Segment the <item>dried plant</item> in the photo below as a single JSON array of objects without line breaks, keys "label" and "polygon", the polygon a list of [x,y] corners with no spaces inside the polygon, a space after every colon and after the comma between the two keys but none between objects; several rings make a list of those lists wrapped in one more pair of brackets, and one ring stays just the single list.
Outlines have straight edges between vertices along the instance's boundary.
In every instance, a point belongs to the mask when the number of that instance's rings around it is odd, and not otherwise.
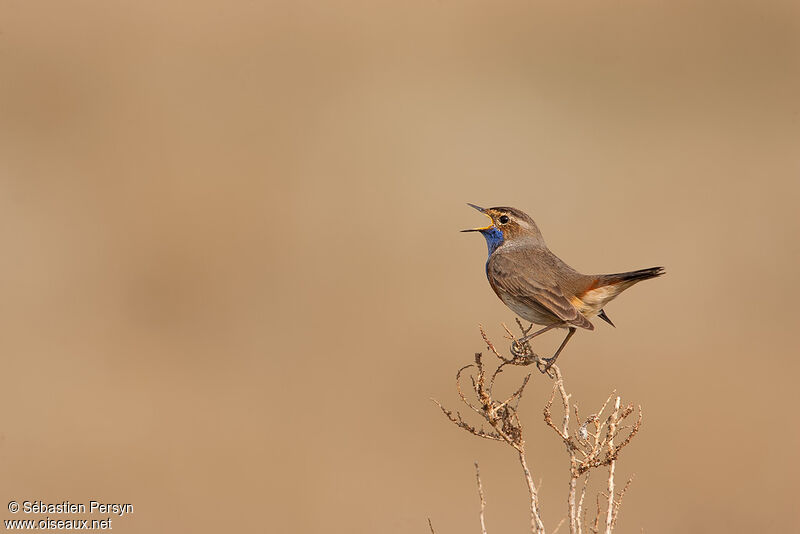
[{"label": "dried plant", "polygon": [[[544,408],[544,422],[556,432],[565,445],[569,460],[569,490],[567,500],[568,514],[554,529],[554,534],[568,518],[570,534],[582,534],[584,528],[596,534],[601,531],[601,520],[604,533],[610,534],[615,527],[622,499],[632,480],[628,480],[620,492],[615,489],[616,463],[620,453],[638,433],[642,422],[641,406],[633,422],[626,425],[626,421],[634,412],[633,405],[622,406],[620,397],[613,392],[597,412],[588,416],[581,422],[577,404],[571,404],[560,369],[535,354],[528,343],[522,343],[523,351],[515,351],[509,359],[498,352],[481,327],[480,331],[487,348],[501,361],[488,376],[481,353],[476,353],[474,363],[461,368],[456,374],[456,387],[460,400],[488,424],[488,428],[475,426],[465,420],[459,412],[449,410],[434,400],[446,417],[458,427],[475,436],[505,443],[516,451],[529,492],[531,533],[544,534],[546,530],[541,516],[538,491],[526,457],[523,427],[517,410],[531,375],[526,375],[517,389],[502,401],[494,398],[493,389],[497,378],[506,366],[525,366],[534,364],[553,381],[552,395]],[[598,493],[596,500],[597,508],[591,525],[587,524],[585,502],[590,475],[594,468],[609,467],[605,492]],[[484,515],[485,501],[477,461],[475,467],[481,505],[480,518],[482,533],[486,534]],[[560,425],[553,421],[552,409],[556,396],[560,399],[564,413]],[[473,397],[465,395],[462,385],[462,377],[467,369],[475,370],[469,375]],[[530,330],[517,321],[523,336]],[[601,509],[601,497],[606,500],[605,513]],[[514,335],[506,328],[507,332],[513,341]],[[583,478],[579,495],[578,485]]]},{"label": "dried plant", "polygon": [[[570,395],[566,392],[560,370],[557,366],[552,366],[555,374],[553,392],[544,409],[544,419],[547,425],[555,431],[565,444],[570,463],[570,480],[568,501],[570,532],[581,533],[585,522],[582,516],[583,505],[591,469],[608,465],[607,494],[607,506],[604,532],[611,533],[615,525],[622,499],[633,479],[629,479],[621,491],[615,495],[615,471],[617,459],[622,449],[628,445],[639,431],[642,421],[642,411],[640,406],[635,421],[629,426],[622,423],[635,412],[632,404],[621,408],[621,398],[613,392],[603,404],[598,413],[589,415],[581,424],[578,405],[572,405],[577,427],[570,430]],[[557,393],[561,399],[564,415],[559,427],[553,420],[551,409]],[[584,477],[583,487],[576,504],[576,493],[580,477]],[[599,532],[599,512],[594,523],[590,530],[595,533]],[[613,397],[615,399],[608,415],[604,415]]]}]

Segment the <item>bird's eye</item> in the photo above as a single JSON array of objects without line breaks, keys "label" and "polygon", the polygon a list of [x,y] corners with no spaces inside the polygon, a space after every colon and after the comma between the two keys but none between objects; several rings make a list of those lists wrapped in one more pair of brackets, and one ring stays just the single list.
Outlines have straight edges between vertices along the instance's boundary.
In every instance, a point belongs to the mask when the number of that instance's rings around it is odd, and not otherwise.
[{"label": "bird's eye", "polygon": [[505,224],[509,222],[509,217],[505,215],[503,215],[499,218],[499,222],[502,224]]}]

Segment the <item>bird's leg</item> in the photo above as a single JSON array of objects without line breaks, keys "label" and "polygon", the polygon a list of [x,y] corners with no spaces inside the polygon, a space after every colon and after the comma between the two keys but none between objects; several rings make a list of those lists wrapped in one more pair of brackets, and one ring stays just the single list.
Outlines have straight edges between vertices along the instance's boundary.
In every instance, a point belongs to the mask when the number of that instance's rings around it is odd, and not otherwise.
[{"label": "bird's leg", "polygon": [[563,341],[560,346],[555,353],[551,358],[543,358],[543,361],[547,363],[542,367],[537,364],[537,365],[542,373],[546,373],[555,362],[557,358],[569,340],[574,335],[576,331],[576,327],[570,327],[568,333]]},{"label": "bird's leg", "polygon": [[531,334],[526,335],[521,338],[516,342],[523,343],[535,337],[560,325],[555,324],[553,325],[547,326]]},{"label": "bird's leg", "polygon": [[531,334],[526,335],[519,339],[512,342],[510,349],[511,354],[515,357],[523,357],[525,356],[523,344],[531,339],[560,325],[554,324],[543,328]]}]

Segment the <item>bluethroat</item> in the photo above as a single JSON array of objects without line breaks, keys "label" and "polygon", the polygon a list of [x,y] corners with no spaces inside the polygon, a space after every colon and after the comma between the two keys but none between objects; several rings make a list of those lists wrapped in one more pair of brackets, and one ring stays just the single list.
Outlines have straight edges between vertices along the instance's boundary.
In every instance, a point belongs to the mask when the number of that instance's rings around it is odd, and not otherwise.
[{"label": "bluethroat", "polygon": [[489,254],[486,266],[486,274],[491,287],[505,305],[525,320],[544,327],[513,342],[510,350],[515,357],[523,357],[523,343],[554,328],[566,328],[569,332],[552,357],[543,359],[545,364],[541,372],[547,372],[578,328],[593,330],[595,326],[588,320],[595,315],[614,327],[603,308],[624,290],[638,282],[665,274],[662,266],[617,274],[583,275],[565,263],[549,250],[538,227],[531,217],[520,210],[510,207],[483,208],[468,204],[489,217],[491,223],[485,227],[469,229],[463,232],[480,232],[486,239]]}]

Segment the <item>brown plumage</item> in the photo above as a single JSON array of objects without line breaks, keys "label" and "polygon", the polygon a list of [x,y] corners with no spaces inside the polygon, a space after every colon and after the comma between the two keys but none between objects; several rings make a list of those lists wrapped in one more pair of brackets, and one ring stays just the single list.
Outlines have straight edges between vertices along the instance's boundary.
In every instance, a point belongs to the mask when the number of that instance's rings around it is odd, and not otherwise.
[{"label": "brown plumage", "polygon": [[[509,308],[525,320],[546,327],[525,338],[529,339],[552,328],[568,328],[569,332],[561,346],[545,367],[549,368],[577,328],[593,330],[594,326],[588,319],[596,315],[613,326],[602,308],[623,291],[635,283],[664,274],[662,266],[623,273],[600,275],[586,275],[580,273],[565,263],[548,249],[540,232],[533,219],[520,210],[508,207],[482,208],[469,204],[491,218],[490,226],[464,231],[478,231],[483,234],[489,247],[489,256],[486,266],[486,274],[492,289]],[[515,343],[511,351],[517,353],[520,345]]]}]

